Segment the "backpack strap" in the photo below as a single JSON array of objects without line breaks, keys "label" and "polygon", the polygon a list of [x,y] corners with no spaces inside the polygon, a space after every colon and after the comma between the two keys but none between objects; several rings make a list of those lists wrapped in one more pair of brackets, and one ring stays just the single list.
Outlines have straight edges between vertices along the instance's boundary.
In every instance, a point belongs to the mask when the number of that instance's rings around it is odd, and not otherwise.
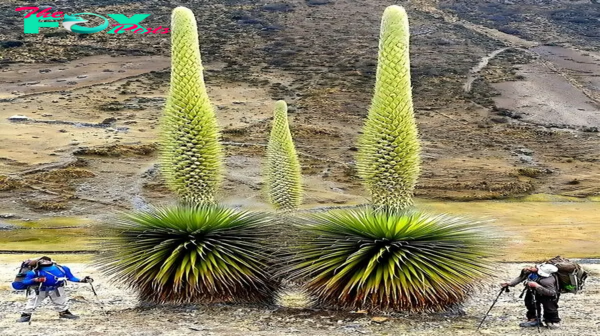
[{"label": "backpack strap", "polygon": [[561,291],[559,279],[557,273],[552,273],[552,275],[555,281],[555,286],[557,295],[557,297],[560,292]]},{"label": "backpack strap", "polygon": [[56,264],[56,267],[63,273],[66,278],[67,274],[64,269],[61,265]]},{"label": "backpack strap", "polygon": [[56,267],[63,273],[65,280],[63,282],[65,286],[67,283],[67,274],[63,267],[60,265],[56,264]]}]

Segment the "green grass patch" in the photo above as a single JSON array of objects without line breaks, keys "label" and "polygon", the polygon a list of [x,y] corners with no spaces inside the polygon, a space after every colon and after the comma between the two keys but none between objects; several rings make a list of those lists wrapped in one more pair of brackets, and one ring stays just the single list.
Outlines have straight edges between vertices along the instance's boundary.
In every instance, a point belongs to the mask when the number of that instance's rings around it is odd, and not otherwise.
[{"label": "green grass patch", "polygon": [[[81,263],[88,263],[92,261],[97,256],[94,254],[70,254],[52,253],[44,254],[50,257],[56,261],[60,264]],[[0,254],[0,263],[15,263],[15,268],[23,261],[32,258],[41,257],[41,255],[35,254]]]},{"label": "green grass patch", "polygon": [[591,199],[558,195],[544,194],[534,194],[528,195],[520,198],[512,199],[507,201],[520,202],[587,202]]},{"label": "green grass patch", "polygon": [[447,202],[418,200],[417,207],[422,210],[445,213],[473,218],[492,219],[492,225],[500,229],[507,238],[499,248],[503,249],[502,261],[524,261],[539,260],[559,255],[569,258],[600,258],[600,233],[598,229],[600,222],[598,215],[600,211],[600,204],[596,202],[564,202],[530,201],[509,202],[501,201]]},{"label": "green grass patch", "polygon": [[21,229],[4,231],[0,239],[0,245],[2,250],[19,251],[73,251],[92,250],[95,248],[92,243],[93,236],[90,228],[84,227],[79,228],[59,229]]},{"label": "green grass patch", "polygon": [[68,227],[79,227],[88,226],[94,223],[90,220],[85,218],[73,217],[50,217],[32,221],[6,220],[6,222],[17,226],[22,228],[35,229],[55,228]]}]

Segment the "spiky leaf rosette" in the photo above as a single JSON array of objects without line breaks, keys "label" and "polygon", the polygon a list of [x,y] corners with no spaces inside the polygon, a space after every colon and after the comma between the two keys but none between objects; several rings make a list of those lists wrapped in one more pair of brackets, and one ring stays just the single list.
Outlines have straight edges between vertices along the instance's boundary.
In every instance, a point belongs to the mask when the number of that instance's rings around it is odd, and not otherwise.
[{"label": "spiky leaf rosette", "polygon": [[148,211],[130,213],[110,228],[112,233],[104,244],[103,253],[97,263],[101,270],[116,281],[136,291],[144,302],[167,303],[253,302],[272,303],[277,286],[269,272],[269,249],[266,243],[271,235],[268,216],[260,213],[239,212],[214,205],[201,205],[195,204],[153,209]]},{"label": "spiky leaf rosette", "polygon": [[384,11],[379,44],[379,54],[375,90],[368,116],[362,135],[359,139],[359,151],[357,157],[357,171],[370,193],[373,205],[390,209],[404,209],[412,205],[413,191],[419,175],[420,151],[416,122],[414,117],[411,88],[409,53],[409,31],[407,15],[401,6],[390,6]]},{"label": "spiky leaf rosette", "polygon": [[296,246],[292,249],[288,258],[292,263],[284,271],[293,279],[306,281],[306,288],[320,306],[344,309],[427,311],[438,311],[463,301],[482,278],[490,274],[490,243],[483,224],[445,215],[434,216],[412,211],[397,212],[381,211],[366,208],[317,214],[308,218],[308,222],[298,227],[303,233]]},{"label": "spiky leaf rosette", "polygon": [[161,161],[161,168],[168,184],[183,200],[197,202],[213,203],[217,187],[222,179],[222,150],[219,140],[217,121],[206,91],[203,77],[196,22],[192,11],[183,7],[178,7],[173,10],[171,28],[172,55],[170,88],[161,125],[162,136]]},{"label": "spiky leaf rosette", "polygon": [[287,105],[285,101],[278,101],[275,105],[274,117],[269,141],[267,149],[267,164],[266,171],[268,196],[270,203],[274,205],[277,209],[290,210],[296,209],[300,205],[302,201],[301,169],[289,127],[287,111]]}]

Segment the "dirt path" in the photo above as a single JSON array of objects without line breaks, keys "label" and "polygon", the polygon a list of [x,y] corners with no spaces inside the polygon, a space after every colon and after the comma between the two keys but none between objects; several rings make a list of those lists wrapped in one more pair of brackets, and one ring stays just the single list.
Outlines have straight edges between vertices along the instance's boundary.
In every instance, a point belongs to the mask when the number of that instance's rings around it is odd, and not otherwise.
[{"label": "dirt path", "polygon": [[470,71],[468,75],[467,80],[464,86],[464,92],[470,92],[472,88],[473,83],[478,77],[479,72],[485,68],[488,64],[490,60],[497,56],[501,53],[511,48],[509,46],[504,48],[498,49],[483,57],[479,63],[474,67]]},{"label": "dirt path", "polygon": [[[375,323],[369,315],[298,308],[304,300],[301,293],[292,290],[284,292],[280,306],[267,308],[231,305],[161,307],[142,309],[136,308],[137,300],[131,292],[111,285],[94,269],[84,264],[68,264],[77,275],[91,275],[96,279],[95,286],[101,301],[109,313],[109,317],[104,316],[88,285],[82,284],[70,284],[68,289],[71,299],[71,310],[82,317],[76,321],[59,321],[47,302],[36,312],[31,326],[14,323],[24,303],[24,295],[9,290],[8,285],[14,275],[13,270],[18,262],[8,263],[4,260],[0,265],[0,327],[0,335],[85,335],[89,336],[112,335],[195,335],[236,336],[325,335],[329,336],[361,334],[372,335],[477,335],[475,328],[496,295],[498,289],[496,284],[490,284],[464,305],[465,316],[441,314],[395,314],[383,323]],[[600,316],[596,308],[600,303],[600,282],[596,275],[589,279],[585,291],[577,295],[562,295],[561,300],[561,313],[564,329],[557,331],[544,330],[544,335],[595,335],[600,333],[600,327],[597,323]],[[522,302],[518,298],[520,287],[516,287],[508,294],[502,296],[481,330],[481,334],[494,335],[537,335],[537,330],[523,331],[518,326],[524,312]],[[524,264],[501,264],[497,282],[512,278]],[[600,265],[585,265],[597,275]]]},{"label": "dirt path", "polygon": [[[488,65],[489,61],[503,52],[511,48],[517,48],[531,53],[536,57],[536,61],[521,72],[527,79],[524,85],[520,82],[509,82],[501,83],[495,86],[502,92],[502,96],[494,100],[499,107],[523,112],[527,121],[542,125],[551,125],[555,127],[598,127],[600,115],[600,85],[597,79],[599,66],[599,55],[589,52],[582,52],[572,48],[541,46],[539,42],[526,40],[516,36],[504,33],[495,29],[472,23],[437,8],[434,2],[427,0],[417,1],[421,9],[441,17],[447,22],[457,24],[501,42],[507,46],[496,50],[482,57],[481,61],[470,70],[463,88],[465,92],[470,92],[474,81],[478,78],[478,74]],[[551,74],[546,75],[544,70],[549,70]],[[538,64],[544,68],[539,69]]]}]

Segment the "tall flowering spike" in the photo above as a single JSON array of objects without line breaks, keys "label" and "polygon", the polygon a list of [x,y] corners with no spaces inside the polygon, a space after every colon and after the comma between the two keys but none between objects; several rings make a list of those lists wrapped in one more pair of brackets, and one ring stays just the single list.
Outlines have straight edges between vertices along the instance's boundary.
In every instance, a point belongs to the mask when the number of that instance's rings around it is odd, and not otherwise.
[{"label": "tall flowering spike", "polygon": [[178,7],[173,10],[171,27],[172,57],[170,90],[161,127],[162,135],[161,167],[168,184],[183,200],[198,203],[213,203],[216,190],[222,178],[222,151],[216,117],[206,91],[203,77],[196,21],[192,11],[183,7]]},{"label": "tall flowering spike", "polygon": [[416,123],[413,110],[410,74],[409,49],[409,30],[407,14],[401,6],[390,6],[384,11],[379,44],[379,54],[375,90],[365,127],[359,141],[359,150],[357,158],[357,169],[371,195],[373,206],[399,210],[412,206],[412,195],[420,172],[420,148]]},{"label": "tall flowering spike", "polygon": [[289,127],[287,112],[287,106],[285,101],[278,101],[275,105],[275,109],[272,128],[267,151],[267,187],[269,200],[277,209],[288,210],[296,209],[300,205],[302,201],[301,169]]}]

